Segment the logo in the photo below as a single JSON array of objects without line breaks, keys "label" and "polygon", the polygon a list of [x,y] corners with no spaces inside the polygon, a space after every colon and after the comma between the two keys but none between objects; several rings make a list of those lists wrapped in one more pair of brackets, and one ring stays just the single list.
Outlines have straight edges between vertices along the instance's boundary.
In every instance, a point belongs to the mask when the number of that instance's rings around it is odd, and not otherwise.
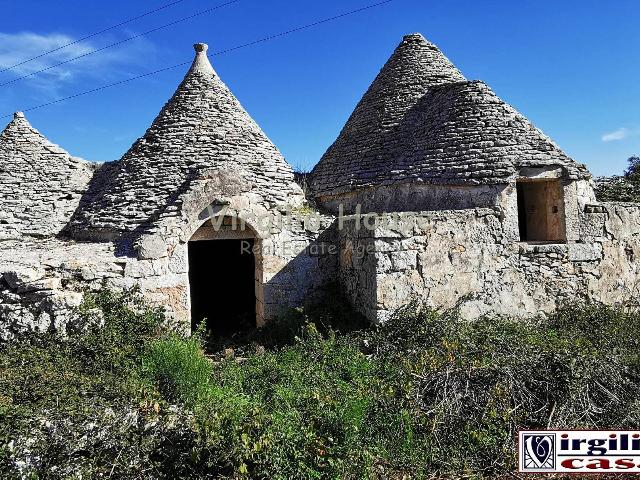
[{"label": "logo", "polygon": [[554,471],[556,458],[555,453],[555,441],[556,437],[554,433],[527,433],[522,435],[521,440],[521,460],[524,471],[539,472]]},{"label": "logo", "polygon": [[640,473],[640,431],[597,431],[583,430],[557,431],[520,431],[518,437],[519,472],[524,473],[624,473]]}]

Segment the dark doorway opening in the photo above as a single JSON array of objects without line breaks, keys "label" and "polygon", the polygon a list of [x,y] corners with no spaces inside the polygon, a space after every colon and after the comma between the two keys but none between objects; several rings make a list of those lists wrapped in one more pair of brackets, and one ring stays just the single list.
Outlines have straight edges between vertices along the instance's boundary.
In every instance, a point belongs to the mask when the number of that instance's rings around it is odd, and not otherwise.
[{"label": "dark doorway opening", "polygon": [[558,242],[564,242],[566,238],[563,193],[561,184],[558,180],[532,181],[525,180],[516,182],[519,232],[521,241]]},{"label": "dark doorway opening", "polygon": [[194,331],[205,317],[207,334],[214,337],[230,336],[235,333],[256,328],[255,260],[254,249],[254,240],[242,240],[213,240],[191,241],[188,245],[190,292],[191,300],[191,324]]}]

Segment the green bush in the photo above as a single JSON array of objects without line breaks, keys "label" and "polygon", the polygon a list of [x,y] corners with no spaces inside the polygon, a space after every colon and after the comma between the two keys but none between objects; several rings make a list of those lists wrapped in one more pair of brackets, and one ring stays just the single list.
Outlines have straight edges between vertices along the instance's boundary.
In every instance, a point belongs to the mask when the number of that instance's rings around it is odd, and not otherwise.
[{"label": "green bush", "polygon": [[125,444],[135,456],[135,443],[129,444],[129,424],[141,405],[155,402],[158,397],[143,381],[139,366],[144,345],[157,336],[164,317],[159,310],[146,307],[139,293],[133,290],[118,293],[105,290],[87,297],[79,312],[78,330],[65,340],[50,334],[34,335],[26,342],[0,347],[0,478],[25,477],[69,478],[71,471],[93,476],[103,471],[110,472],[116,457]]},{"label": "green bush", "polygon": [[165,337],[157,340],[150,344],[142,360],[142,370],[145,376],[155,384],[164,398],[169,402],[181,402],[192,407],[199,399],[206,395],[211,386],[212,372],[212,364],[204,355],[200,341],[197,337],[183,338],[175,334],[170,334]]},{"label": "green bush", "polygon": [[349,339],[320,335],[313,325],[307,325],[297,344],[280,350],[253,356],[241,364],[229,359],[219,364],[214,372],[214,383],[225,389],[225,403],[211,402],[202,408],[198,416],[204,426],[211,417],[217,419],[215,431],[224,433],[218,438],[220,442],[211,444],[209,460],[211,465],[230,475],[245,472],[252,478],[363,478],[374,461],[395,449],[397,443],[402,443],[397,426],[393,434],[376,438],[371,435],[384,429],[383,425],[397,424],[402,412],[402,402],[397,400],[399,392],[380,381],[377,362],[367,358]]},{"label": "green bush", "polygon": [[430,467],[439,472],[464,472],[494,475],[515,469],[515,431],[524,428],[635,428],[640,420],[640,365],[638,351],[640,315],[620,309],[596,305],[569,306],[547,320],[528,322],[499,318],[487,318],[467,323],[454,317],[441,316],[412,304],[401,312],[394,319],[373,335],[369,343],[372,352],[381,352],[384,357],[405,363],[420,380],[416,388],[420,395],[420,411],[426,413],[431,428],[424,438],[434,459]]},{"label": "green bush", "polygon": [[100,292],[81,307],[88,320],[99,309],[105,325],[82,329],[65,341],[44,336],[0,351],[0,477],[47,478],[274,478],[492,478],[507,475],[515,469],[515,433],[520,428],[636,428],[640,421],[640,314],[628,309],[591,305],[569,306],[550,318],[527,322],[502,318],[484,318],[471,323],[415,305],[407,306],[382,327],[353,329],[341,320],[341,312],[297,311],[241,343],[236,337],[232,349],[205,356],[199,335],[187,338],[158,328],[166,321],[159,311],[145,307],[136,293]]}]

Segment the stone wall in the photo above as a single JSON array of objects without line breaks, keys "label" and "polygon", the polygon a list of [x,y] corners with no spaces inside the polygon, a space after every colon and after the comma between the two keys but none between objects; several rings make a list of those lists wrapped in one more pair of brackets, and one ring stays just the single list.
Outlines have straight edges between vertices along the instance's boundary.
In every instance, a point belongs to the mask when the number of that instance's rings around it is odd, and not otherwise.
[{"label": "stone wall", "polygon": [[19,241],[8,241],[0,242],[0,342],[35,332],[57,331],[64,334],[69,326],[77,319],[73,309],[79,306],[83,299],[83,291],[99,288],[103,282],[110,282],[114,286],[121,286],[126,264],[114,255],[113,246],[109,244],[79,244],[52,239],[30,239],[26,238]]},{"label": "stone wall", "polygon": [[[112,243],[80,243],[50,238],[0,242],[0,342],[19,337],[34,331],[56,331],[64,334],[69,325],[73,325],[76,318],[73,311],[81,302],[85,291],[94,291],[104,287],[118,289],[139,286],[149,302],[165,307],[169,318],[187,331],[190,327],[190,309],[187,243],[192,234],[187,234],[184,238],[172,237],[167,240],[156,236],[146,237],[137,245],[139,256],[135,257],[119,251],[119,245]],[[261,284],[258,313],[258,323],[272,319],[289,308],[299,306],[315,297],[324,286],[336,278],[337,256],[327,254],[326,247],[335,243],[332,218],[291,212],[290,221],[259,233],[261,249],[258,273]],[[223,238],[229,234],[223,232],[215,238]],[[207,222],[200,220],[199,225]]]},{"label": "stone wall", "polygon": [[354,190],[352,192],[331,196],[318,197],[317,202],[324,208],[333,214],[338,215],[341,210],[345,214],[355,214],[358,207],[362,213],[375,212],[392,212],[464,209],[478,207],[492,207],[499,204],[507,185],[446,185],[448,186],[420,183],[406,183],[397,185],[382,185]]},{"label": "stone wall", "polygon": [[[340,255],[339,270],[344,287],[357,309],[373,321],[384,321],[397,309],[415,298],[440,309],[458,308],[465,318],[476,318],[485,314],[495,314],[526,317],[552,312],[562,303],[575,300],[588,300],[615,303],[631,299],[640,285],[640,269],[637,258],[640,253],[640,204],[588,204],[578,218],[581,241],[561,244],[535,244],[512,241],[509,223],[505,221],[501,209],[473,209],[458,211],[424,212],[407,215],[373,215],[361,218],[361,228],[356,230],[357,216],[348,217],[339,231]],[[365,228],[367,220],[372,228]]]},{"label": "stone wall", "polygon": [[[384,321],[398,308],[417,298],[436,308],[458,308],[466,318],[476,318],[487,313],[526,317],[552,312],[564,302],[580,299],[616,303],[637,297],[640,284],[640,205],[617,203],[587,204],[577,220],[581,241],[562,244],[535,244],[512,241],[509,224],[499,207],[449,211],[363,215],[358,229],[355,215],[336,219],[298,211],[290,223],[260,233],[261,259],[259,272],[262,285],[259,316],[268,321],[290,307],[300,306],[337,278],[356,308],[373,321]],[[62,332],[74,321],[73,308],[80,304],[83,290],[98,290],[103,284],[111,288],[127,288],[138,284],[150,302],[165,306],[170,318],[189,329],[189,290],[187,241],[178,240],[175,244],[150,241],[155,237],[148,237],[139,258],[120,254],[112,243],[80,243],[51,239],[2,242],[0,256],[0,341],[36,330],[54,330]]]}]

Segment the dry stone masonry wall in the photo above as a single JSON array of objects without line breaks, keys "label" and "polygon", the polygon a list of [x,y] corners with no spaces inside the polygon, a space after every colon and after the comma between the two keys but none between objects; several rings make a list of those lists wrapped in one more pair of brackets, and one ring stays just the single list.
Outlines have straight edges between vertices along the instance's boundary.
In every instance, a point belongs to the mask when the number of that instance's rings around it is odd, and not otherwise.
[{"label": "dry stone masonry wall", "polygon": [[[466,81],[436,47],[419,35],[412,35],[405,38],[362,99],[336,141],[327,151],[312,172],[312,188],[319,201],[335,211],[334,204],[346,198],[350,204],[359,203],[370,206],[371,211],[382,211],[389,203],[371,202],[370,197],[388,197],[381,190],[390,185],[406,190],[417,190],[414,204],[392,204],[393,209],[433,210],[441,208],[436,197],[430,197],[420,190],[424,184],[462,186],[507,184],[515,179],[519,170],[528,167],[562,166],[566,179],[579,180],[591,177],[586,167],[570,159],[553,142],[512,107],[504,102],[482,81]],[[447,208],[464,208],[463,205],[450,204]]]},{"label": "dry stone masonry wall", "polygon": [[475,318],[488,314],[530,317],[551,312],[564,303],[581,300],[602,302],[610,304],[633,300],[640,294],[640,267],[637,260],[640,253],[640,205],[606,203],[587,206],[580,217],[581,241],[576,243],[536,244],[511,241],[499,209],[475,209],[439,212],[420,212],[397,219],[389,215],[375,215],[374,229],[356,228],[357,217],[350,217],[340,235],[341,252],[339,269],[346,290],[359,310],[374,322],[384,321],[397,309],[413,299],[424,301],[436,309],[458,308],[465,318]]},{"label": "dry stone masonry wall", "polygon": [[207,45],[196,44],[197,56],[180,86],[142,138],[138,140],[119,162],[102,177],[96,179],[98,186],[73,219],[69,230],[75,238],[111,239],[121,235],[152,231],[162,217],[179,216],[185,195],[197,181],[211,177],[211,169],[228,169],[241,176],[244,184],[249,187],[246,192],[268,207],[290,203],[301,203],[303,196],[299,187],[295,184],[292,171],[280,153],[242,107],[213,69],[206,55]]},{"label": "dry stone masonry wall", "polygon": [[[441,309],[456,308],[467,318],[498,314],[528,317],[551,312],[563,303],[577,299],[617,303],[639,295],[640,205],[596,202],[588,170],[564,154],[554,143],[480,81],[468,81],[435,46],[418,34],[406,36],[362,99],[339,136],[310,175],[311,198],[306,199],[289,165],[216,74],[206,56],[206,44],[195,44],[196,58],[180,86],[144,135],[119,161],[96,165],[73,157],[44,138],[19,113],[0,135],[0,342],[36,331],[77,329],[75,311],[88,289],[140,287],[147,299],[166,308],[169,317],[187,330],[190,326],[189,241],[251,238],[256,246],[254,275],[257,325],[323,294],[327,285],[337,281],[358,310],[375,322],[385,321],[398,308],[415,299]],[[548,204],[537,206],[565,230],[561,242],[521,242],[521,181],[555,186]],[[231,229],[234,219],[247,224],[245,231]],[[213,229],[211,221],[221,220],[223,228]],[[308,207],[317,204],[324,214]]]},{"label": "dry stone masonry wall", "polygon": [[41,238],[56,235],[62,230],[77,207],[81,197],[93,175],[94,164],[71,156],[64,150],[50,142],[31,126],[22,113],[16,113],[13,119],[0,135],[0,240],[19,239],[25,236]]}]

